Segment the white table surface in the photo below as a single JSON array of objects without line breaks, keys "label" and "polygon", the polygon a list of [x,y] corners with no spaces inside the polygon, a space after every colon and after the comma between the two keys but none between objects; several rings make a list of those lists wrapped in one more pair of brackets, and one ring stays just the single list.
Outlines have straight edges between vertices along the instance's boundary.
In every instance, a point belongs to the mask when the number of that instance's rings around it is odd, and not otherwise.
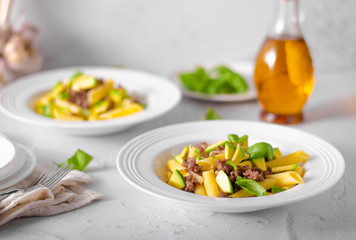
[{"label": "white table surface", "polygon": [[327,74],[320,73],[316,75],[317,83],[315,90],[305,109],[305,123],[292,126],[323,138],[339,149],[346,161],[346,170],[344,176],[336,186],[320,195],[295,204],[250,213],[228,214],[184,209],[141,192],[125,182],[116,170],[115,161],[119,149],[130,139],[153,128],[176,123],[199,120],[207,107],[214,107],[224,119],[259,121],[258,114],[259,108],[256,102],[222,104],[205,102],[184,98],[180,104],[172,111],[160,118],[121,132],[107,136],[93,137],[81,137],[60,135],[14,121],[0,114],[0,130],[12,139],[25,144],[33,149],[40,162],[60,162],[71,156],[79,147],[94,156],[91,175],[95,182],[89,187],[104,194],[104,199],[77,210],[52,217],[40,217],[15,220],[0,229],[0,239],[7,239],[156,239],[258,239],[354,239],[356,232],[356,186],[353,173],[356,169],[356,72],[343,73]]}]

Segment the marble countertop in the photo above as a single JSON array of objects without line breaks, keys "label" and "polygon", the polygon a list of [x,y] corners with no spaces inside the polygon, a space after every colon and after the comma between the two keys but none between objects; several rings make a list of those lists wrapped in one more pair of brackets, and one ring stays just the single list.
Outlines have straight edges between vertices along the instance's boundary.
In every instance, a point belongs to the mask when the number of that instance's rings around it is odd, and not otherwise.
[{"label": "marble countertop", "polygon": [[53,161],[60,162],[72,155],[78,147],[87,151],[95,157],[90,174],[94,179],[94,183],[89,187],[104,194],[104,199],[77,210],[52,217],[44,217],[20,219],[11,222],[0,230],[0,239],[104,239],[238,239],[242,238],[285,239],[353,239],[356,233],[356,185],[353,172],[356,168],[356,72],[326,74],[320,73],[316,74],[317,85],[313,94],[305,108],[305,123],[290,126],[316,135],[328,141],[340,150],[346,161],[346,170],[342,179],[331,189],[315,197],[290,205],[250,213],[228,214],[185,209],[141,192],[125,182],[116,169],[115,162],[116,156],[121,146],[137,135],[157,127],[182,122],[199,120],[207,107],[214,107],[224,119],[258,121],[259,106],[255,101],[223,104],[204,102],[185,98],[174,110],[159,118],[119,133],[96,137],[84,137],[60,135],[14,121],[0,114],[0,129],[11,138],[28,146],[32,149],[40,161],[49,163]]}]

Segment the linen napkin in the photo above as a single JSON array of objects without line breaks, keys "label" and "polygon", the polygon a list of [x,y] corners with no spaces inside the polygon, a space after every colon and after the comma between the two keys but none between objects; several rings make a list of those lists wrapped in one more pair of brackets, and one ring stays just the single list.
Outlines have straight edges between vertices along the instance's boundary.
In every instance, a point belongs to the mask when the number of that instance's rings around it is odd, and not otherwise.
[{"label": "linen napkin", "polygon": [[[38,216],[50,216],[70,211],[86,205],[96,200],[102,199],[102,194],[90,189],[84,187],[92,182],[92,178],[86,173],[77,170],[73,170],[54,187],[51,189],[44,187],[39,187],[32,191],[28,192],[21,191],[13,194],[0,202],[0,226],[16,218]],[[38,163],[33,173],[27,178],[15,186],[18,187],[23,187],[27,186],[35,180],[46,168],[45,164]]]}]

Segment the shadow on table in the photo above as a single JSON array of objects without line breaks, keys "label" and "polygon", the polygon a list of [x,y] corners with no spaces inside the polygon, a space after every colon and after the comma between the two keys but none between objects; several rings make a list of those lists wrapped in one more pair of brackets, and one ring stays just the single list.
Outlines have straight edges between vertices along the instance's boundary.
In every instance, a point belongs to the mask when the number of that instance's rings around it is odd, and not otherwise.
[{"label": "shadow on table", "polygon": [[329,118],[348,117],[352,117],[356,116],[356,94],[352,94],[352,95],[343,96],[343,97],[327,102],[326,102],[322,105],[316,108],[308,110],[305,114],[306,117],[305,122],[311,122]]}]

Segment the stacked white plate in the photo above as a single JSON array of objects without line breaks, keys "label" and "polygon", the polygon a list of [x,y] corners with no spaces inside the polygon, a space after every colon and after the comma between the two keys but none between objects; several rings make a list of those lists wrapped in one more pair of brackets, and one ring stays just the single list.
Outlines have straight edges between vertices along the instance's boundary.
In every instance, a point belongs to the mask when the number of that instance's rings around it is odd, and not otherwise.
[{"label": "stacked white plate", "polygon": [[12,142],[4,136],[0,134],[0,190],[7,188],[23,180],[32,173],[36,164],[36,159],[32,152],[22,145],[17,143]]}]

